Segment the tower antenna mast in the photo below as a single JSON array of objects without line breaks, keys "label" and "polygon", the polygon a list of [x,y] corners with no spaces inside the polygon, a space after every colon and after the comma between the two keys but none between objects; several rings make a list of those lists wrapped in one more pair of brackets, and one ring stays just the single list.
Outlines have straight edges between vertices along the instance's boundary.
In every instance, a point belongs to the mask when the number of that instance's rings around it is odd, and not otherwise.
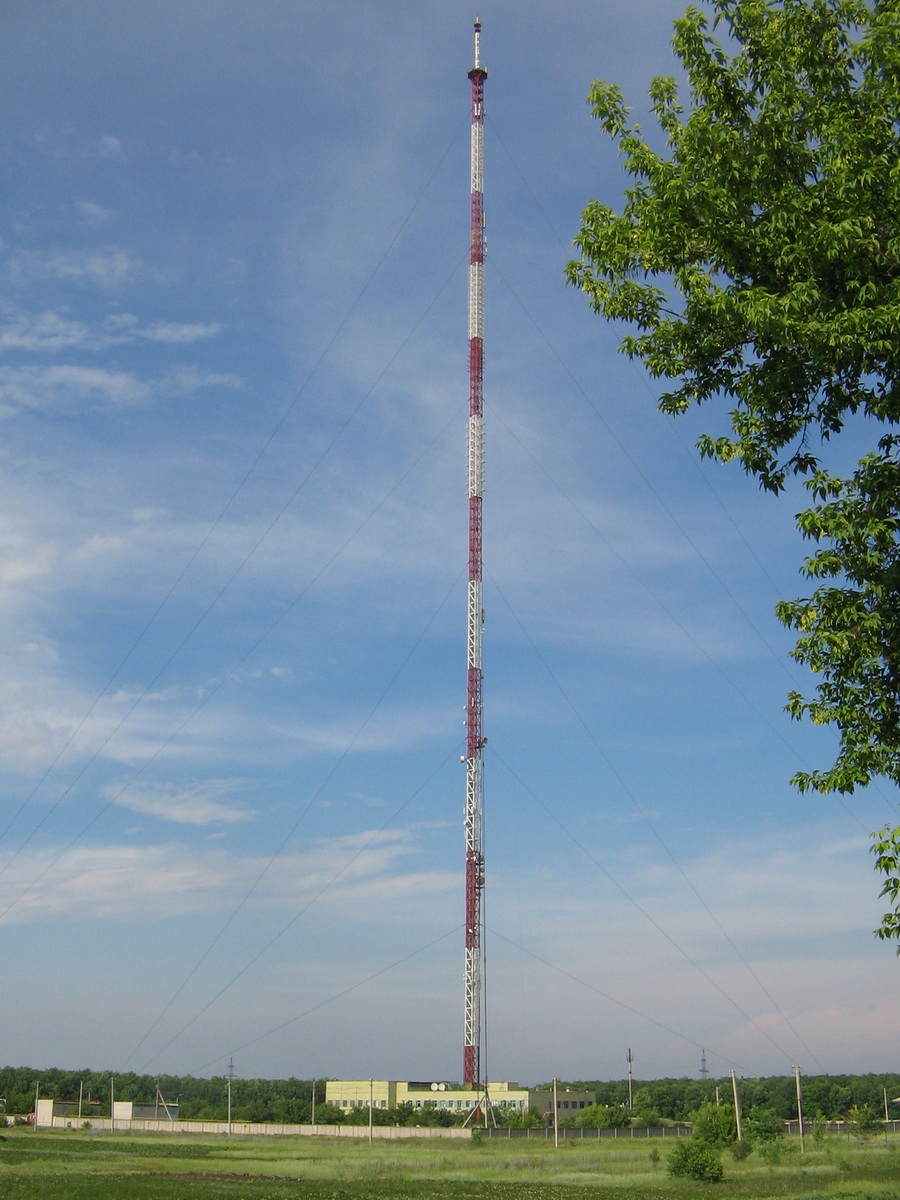
[{"label": "tower antenna mast", "polygon": [[468,456],[468,557],[465,846],[465,984],[464,1085],[479,1088],[481,1081],[482,949],[482,895],[484,884],[483,823],[483,749],[485,742],[482,730],[483,633],[482,516],[483,469],[483,339],[485,230],[483,190],[484,85],[488,73],[480,64],[480,20],[476,18],[474,29],[474,65],[467,75],[471,82],[471,158],[470,253],[468,307],[469,383]]}]

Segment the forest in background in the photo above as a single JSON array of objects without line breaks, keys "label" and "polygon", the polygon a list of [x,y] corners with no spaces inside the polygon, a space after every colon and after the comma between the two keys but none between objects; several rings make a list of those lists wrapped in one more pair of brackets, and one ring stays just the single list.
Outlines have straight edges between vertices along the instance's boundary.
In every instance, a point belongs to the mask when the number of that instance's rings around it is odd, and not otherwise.
[{"label": "forest in background", "polygon": [[[158,1095],[167,1103],[179,1105],[179,1118],[190,1120],[225,1120],[227,1107],[227,1079],[223,1075],[206,1078],[162,1074],[158,1076],[104,1071],[0,1067],[0,1112],[12,1117],[31,1113],[38,1087],[41,1097],[77,1102],[82,1093],[82,1119],[110,1115],[110,1080],[114,1081],[115,1100],[153,1103]],[[595,1091],[597,1102],[594,1119],[608,1113],[608,1124],[648,1126],[685,1122],[705,1103],[732,1102],[731,1078],[698,1080],[685,1078],[632,1082],[632,1109],[628,1110],[628,1081],[557,1081],[561,1098],[567,1088]],[[310,1123],[314,1092],[316,1104],[315,1123],[368,1122],[367,1109],[357,1109],[346,1113],[324,1103],[326,1079],[244,1079],[235,1077],[232,1082],[232,1118],[237,1121],[292,1123]],[[802,1076],[802,1100],[805,1119],[842,1120],[851,1109],[866,1107],[883,1116],[886,1096],[891,1118],[896,1115],[890,1102],[900,1098],[900,1073],[860,1075]],[[755,1108],[772,1111],[783,1121],[797,1117],[796,1083],[793,1075],[738,1080],[741,1109],[748,1116]],[[454,1119],[442,1110],[376,1110],[377,1123],[452,1124]],[[496,1110],[499,1122],[521,1122],[521,1117]]]}]

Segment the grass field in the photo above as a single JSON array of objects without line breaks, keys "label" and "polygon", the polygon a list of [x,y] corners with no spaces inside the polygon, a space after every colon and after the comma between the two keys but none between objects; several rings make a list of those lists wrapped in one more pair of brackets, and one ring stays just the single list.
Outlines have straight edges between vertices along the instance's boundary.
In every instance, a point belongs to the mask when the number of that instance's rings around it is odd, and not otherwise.
[{"label": "grass field", "polygon": [[748,1200],[894,1200],[900,1199],[900,1145],[885,1147],[883,1141],[858,1149],[837,1138],[800,1156],[795,1145],[786,1149],[777,1165],[751,1156],[741,1163],[724,1154],[725,1181],[713,1185],[668,1179],[665,1160],[671,1148],[653,1141],[584,1143],[507,1141],[459,1142],[424,1141],[378,1142],[297,1138],[226,1138],[71,1131],[43,1132],[10,1129],[0,1145],[0,1197],[4,1200],[278,1200],[296,1196],[306,1200],[562,1200],[654,1200],[739,1197]]}]

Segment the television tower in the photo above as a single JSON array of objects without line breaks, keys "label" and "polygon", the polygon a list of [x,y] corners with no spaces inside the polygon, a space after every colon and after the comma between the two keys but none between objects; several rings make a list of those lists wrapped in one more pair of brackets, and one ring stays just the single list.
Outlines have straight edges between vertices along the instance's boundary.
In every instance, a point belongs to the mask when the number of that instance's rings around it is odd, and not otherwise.
[{"label": "television tower", "polygon": [[483,345],[485,228],[483,198],[484,84],[488,73],[480,64],[480,20],[476,18],[474,29],[474,65],[467,75],[471,82],[471,162],[470,253],[468,307],[469,372],[468,463],[468,549],[467,652],[465,851],[465,1012],[463,1077],[465,1085],[476,1088],[481,1084],[482,934],[482,894],[484,886],[483,823],[483,749],[485,742],[482,731],[483,631],[482,524],[483,460]]}]

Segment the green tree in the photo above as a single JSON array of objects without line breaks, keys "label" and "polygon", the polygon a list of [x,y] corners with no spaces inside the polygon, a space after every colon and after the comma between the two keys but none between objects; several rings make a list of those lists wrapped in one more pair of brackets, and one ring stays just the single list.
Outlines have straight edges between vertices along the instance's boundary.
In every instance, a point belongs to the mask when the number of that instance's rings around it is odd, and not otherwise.
[{"label": "green tree", "polygon": [[846,1123],[851,1132],[855,1134],[859,1148],[863,1141],[882,1128],[882,1122],[878,1111],[869,1104],[853,1105],[846,1114]]},{"label": "green tree", "polygon": [[575,1125],[580,1128],[622,1128],[629,1125],[630,1119],[628,1111],[620,1105],[595,1104],[580,1110],[575,1120]]},{"label": "green tree", "polygon": [[694,1141],[715,1147],[725,1147],[735,1141],[737,1137],[735,1111],[732,1105],[728,1104],[717,1105],[713,1102],[704,1102],[690,1118]]},{"label": "green tree", "polygon": [[755,1144],[772,1142],[783,1136],[785,1131],[784,1123],[772,1107],[755,1106],[743,1122],[747,1137]]},{"label": "green tree", "polygon": [[763,1157],[774,1163],[779,1162],[784,1145],[785,1125],[774,1108],[756,1104],[744,1120],[744,1133],[749,1145]]},{"label": "green tree", "polygon": [[[798,518],[799,531],[818,546],[802,569],[815,586],[810,596],[777,605],[777,616],[799,635],[792,655],[819,675],[813,698],[791,693],[787,708],[794,717],[836,727],[841,739],[834,764],[793,777],[800,790],[850,793],[879,775],[900,783],[900,433],[900,338],[900,21],[897,0],[708,0],[709,17],[693,7],[675,24],[674,51],[686,74],[690,102],[682,108],[674,78],[655,78],[648,93],[666,145],[657,153],[632,123],[619,87],[595,81],[589,97],[594,115],[615,142],[631,178],[621,214],[591,200],[575,242],[581,257],[567,266],[567,279],[585,292],[597,313],[631,326],[621,348],[667,384],[659,405],[669,415],[721,398],[730,406],[730,433],[700,438],[700,454],[725,462],[735,460],[771,492],[780,492],[791,475],[806,476],[813,502]],[[900,940],[900,829],[876,834],[876,867],[888,879],[882,892],[892,905],[877,934]],[[849,423],[869,439],[869,450],[849,472],[824,459],[830,443]]]}]

